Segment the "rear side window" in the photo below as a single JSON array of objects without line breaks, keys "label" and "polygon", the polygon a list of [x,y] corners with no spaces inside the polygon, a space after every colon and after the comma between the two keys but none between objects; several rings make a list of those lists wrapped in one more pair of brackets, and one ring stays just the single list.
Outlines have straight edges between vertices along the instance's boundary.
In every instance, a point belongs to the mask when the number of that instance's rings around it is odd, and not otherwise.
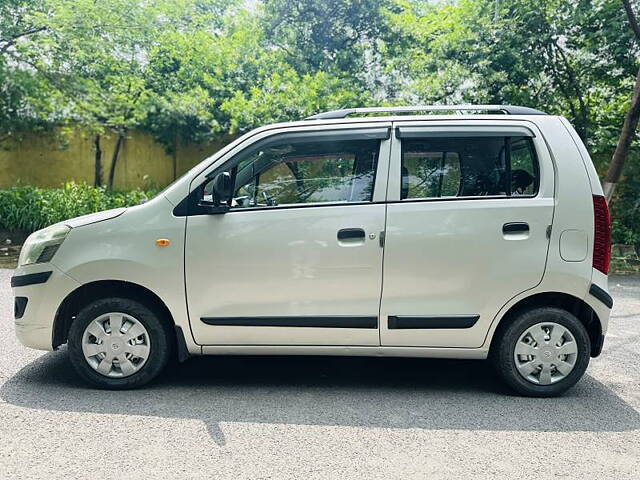
[{"label": "rear side window", "polygon": [[471,137],[434,137],[402,139],[401,173],[402,177],[401,199],[416,199],[493,196],[533,196],[538,192],[539,178],[539,169],[532,140],[528,137],[475,136]]}]

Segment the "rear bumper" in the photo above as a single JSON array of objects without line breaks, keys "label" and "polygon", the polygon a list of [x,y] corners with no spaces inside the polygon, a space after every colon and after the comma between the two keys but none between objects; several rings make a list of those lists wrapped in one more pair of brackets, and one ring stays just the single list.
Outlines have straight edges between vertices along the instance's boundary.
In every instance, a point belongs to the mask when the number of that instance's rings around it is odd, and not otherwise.
[{"label": "rear bumper", "polygon": [[597,285],[592,284],[589,291],[589,294],[596,298],[604,304],[607,308],[611,309],[613,306],[613,298],[608,294],[609,293]]},{"label": "rear bumper", "polygon": [[[608,325],[610,310],[613,306],[613,299],[607,291],[597,285],[592,284],[589,290],[589,296],[596,298],[605,308],[600,310],[601,314],[596,311],[600,320],[602,326],[603,323],[600,317],[603,313],[604,310],[606,317],[606,325]],[[594,342],[592,338],[591,353],[591,357],[595,358],[601,354],[603,347],[605,336],[606,328],[603,328],[602,334]]]},{"label": "rear bumper", "polygon": [[589,285],[589,289],[583,299],[592,309],[600,322],[602,335],[606,334],[613,304],[614,302],[611,296],[608,292],[608,276],[593,268],[591,281]]},{"label": "rear bumper", "polygon": [[600,323],[601,329],[600,334],[596,335],[596,331],[591,337],[591,357],[598,357],[602,351],[605,337],[607,331],[614,300],[608,292],[608,276],[593,268],[593,272],[590,286],[584,300],[592,309]]},{"label": "rear bumper", "polygon": [[24,345],[31,348],[42,350],[52,350],[53,325],[57,309],[67,295],[81,285],[50,263],[33,265],[18,269],[12,280],[13,293],[15,297],[14,325],[17,338]]}]

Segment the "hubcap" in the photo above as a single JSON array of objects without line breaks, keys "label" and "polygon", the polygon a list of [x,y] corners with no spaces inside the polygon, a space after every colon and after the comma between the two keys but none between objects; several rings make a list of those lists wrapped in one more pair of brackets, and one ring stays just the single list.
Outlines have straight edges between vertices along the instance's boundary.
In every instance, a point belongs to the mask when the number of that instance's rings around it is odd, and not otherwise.
[{"label": "hubcap", "polygon": [[520,375],[528,381],[538,385],[550,385],[563,379],[572,371],[576,363],[578,351],[575,339],[571,332],[566,327],[553,322],[542,322],[534,325],[525,330],[516,343],[514,354],[515,365]]},{"label": "hubcap", "polygon": [[150,353],[150,339],[146,328],[137,320],[128,314],[115,312],[102,315],[91,322],[87,327],[83,335],[82,346],[83,353],[88,364],[97,372],[107,377],[118,378],[128,377],[140,370],[147,360]]}]

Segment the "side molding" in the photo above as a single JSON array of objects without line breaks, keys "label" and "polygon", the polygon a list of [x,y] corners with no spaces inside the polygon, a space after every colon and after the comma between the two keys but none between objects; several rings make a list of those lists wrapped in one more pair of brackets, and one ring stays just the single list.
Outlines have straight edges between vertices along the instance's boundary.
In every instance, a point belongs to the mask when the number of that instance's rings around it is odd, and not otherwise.
[{"label": "side molding", "polygon": [[388,329],[463,329],[473,327],[480,317],[479,315],[456,315],[452,316],[388,316]]},{"label": "side molding", "polygon": [[204,324],[215,326],[241,326],[264,327],[300,327],[323,328],[353,328],[378,329],[378,319],[374,316],[362,316],[358,317],[350,316],[314,316],[284,317],[262,316],[260,317],[202,317],[201,320]]}]

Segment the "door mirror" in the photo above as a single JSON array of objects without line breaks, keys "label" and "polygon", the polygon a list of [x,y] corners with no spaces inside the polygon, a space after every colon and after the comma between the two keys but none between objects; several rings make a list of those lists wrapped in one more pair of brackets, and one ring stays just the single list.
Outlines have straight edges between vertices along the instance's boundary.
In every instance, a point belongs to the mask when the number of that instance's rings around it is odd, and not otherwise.
[{"label": "door mirror", "polygon": [[215,176],[213,180],[212,191],[213,189],[213,201],[215,206],[219,206],[221,204],[227,204],[231,200],[233,187],[232,183],[231,174],[228,172],[222,172]]},{"label": "door mirror", "polygon": [[228,172],[222,172],[212,178],[200,188],[199,192],[198,207],[200,211],[209,214],[213,214],[226,213],[230,208],[229,204],[233,194],[232,175]]}]

